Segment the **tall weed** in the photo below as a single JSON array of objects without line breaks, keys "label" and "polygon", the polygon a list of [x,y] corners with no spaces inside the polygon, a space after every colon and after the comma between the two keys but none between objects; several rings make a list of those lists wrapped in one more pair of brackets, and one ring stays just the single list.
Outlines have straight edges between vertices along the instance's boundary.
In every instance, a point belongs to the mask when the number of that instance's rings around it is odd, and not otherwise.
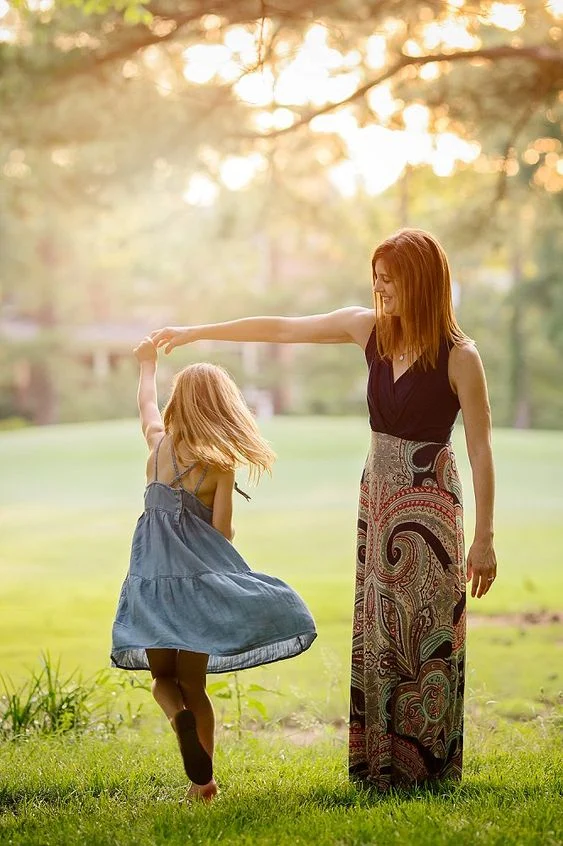
[{"label": "tall weed", "polygon": [[133,725],[139,720],[142,705],[133,710],[128,703],[123,714],[117,707],[117,691],[126,687],[146,687],[133,678],[123,680],[112,674],[111,670],[103,670],[85,680],[77,670],[66,676],[61,672],[60,659],[56,664],[47,652],[41,655],[40,668],[31,670],[29,678],[19,686],[15,686],[9,678],[0,677],[2,692],[0,699],[0,738],[14,740],[25,738],[32,734],[54,734],[91,731],[113,733],[122,725]]},{"label": "tall weed", "polygon": [[241,681],[239,672],[229,673],[226,679],[209,684],[207,690],[210,695],[231,704],[230,714],[223,714],[223,727],[235,730],[239,741],[249,719],[254,726],[257,722],[265,726],[270,720],[267,707],[260,697],[265,693],[282,695],[280,691],[264,687],[255,683],[247,684]]}]

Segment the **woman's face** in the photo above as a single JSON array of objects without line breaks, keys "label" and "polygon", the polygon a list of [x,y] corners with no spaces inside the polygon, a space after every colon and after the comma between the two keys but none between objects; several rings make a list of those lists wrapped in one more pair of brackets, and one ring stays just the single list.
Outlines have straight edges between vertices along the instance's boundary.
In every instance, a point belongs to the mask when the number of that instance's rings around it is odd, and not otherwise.
[{"label": "woman's face", "polygon": [[378,257],[375,264],[375,268],[374,291],[380,294],[382,298],[384,315],[400,317],[400,303],[394,280],[387,270],[384,260]]}]

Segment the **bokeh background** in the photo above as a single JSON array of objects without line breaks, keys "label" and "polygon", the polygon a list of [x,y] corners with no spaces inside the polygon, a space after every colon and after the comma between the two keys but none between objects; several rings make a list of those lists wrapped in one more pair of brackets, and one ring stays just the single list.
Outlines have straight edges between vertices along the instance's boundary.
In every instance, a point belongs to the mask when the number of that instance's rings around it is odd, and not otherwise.
[{"label": "bokeh background", "polygon": [[[499,577],[489,597],[470,603],[468,714],[485,733],[503,721],[540,727],[556,712],[561,688],[563,501],[563,333],[562,226],[563,2],[411,1],[407,0],[318,2],[153,2],[0,0],[0,449],[2,522],[0,540],[0,670],[18,680],[46,649],[67,667],[92,672],[107,664],[111,623],[134,523],[142,506],[145,453],[136,415],[136,365],[130,349],[146,332],[164,325],[210,322],[257,314],[303,315],[371,301],[371,255],[377,243],[401,226],[420,226],[440,237],[450,257],[458,319],[476,341],[487,371],[493,413],[498,480],[497,535]],[[286,578],[305,596],[319,623],[319,641],[299,660],[256,671],[250,677],[281,693],[268,704],[269,714],[343,723],[346,713],[354,569],[354,528],[357,488],[369,436],[365,405],[366,365],[356,347],[197,344],[160,360],[159,397],[165,401],[173,372],[192,360],[209,359],[227,366],[242,387],[279,455],[278,466],[247,503],[237,503],[237,544],[252,566]],[[455,443],[465,481],[468,542],[471,537],[473,503],[462,429],[456,429]]]}]

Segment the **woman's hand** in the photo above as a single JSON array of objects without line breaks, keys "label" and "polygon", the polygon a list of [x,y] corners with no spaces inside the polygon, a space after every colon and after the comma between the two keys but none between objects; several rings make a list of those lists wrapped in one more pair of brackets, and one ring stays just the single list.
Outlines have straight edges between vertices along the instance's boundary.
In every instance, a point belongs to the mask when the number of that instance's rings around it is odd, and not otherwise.
[{"label": "woman's hand", "polygon": [[480,541],[474,540],[467,557],[467,581],[472,580],[471,592],[471,596],[480,598],[486,594],[490,589],[496,577],[497,567],[496,557],[492,542]]},{"label": "woman's hand", "polygon": [[156,362],[157,358],[157,349],[150,337],[146,337],[134,348],[133,352],[139,363],[146,361]]},{"label": "woman's hand", "polygon": [[189,343],[196,340],[194,328],[190,327],[166,327],[162,329],[154,331],[150,334],[150,339],[157,349],[164,346],[164,350],[165,354],[169,354],[173,348]]}]

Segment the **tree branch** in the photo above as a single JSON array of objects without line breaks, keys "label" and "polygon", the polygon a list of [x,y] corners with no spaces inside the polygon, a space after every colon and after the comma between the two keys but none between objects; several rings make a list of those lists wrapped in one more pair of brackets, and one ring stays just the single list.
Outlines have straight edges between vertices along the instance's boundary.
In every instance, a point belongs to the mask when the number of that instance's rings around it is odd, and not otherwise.
[{"label": "tree branch", "polygon": [[57,83],[89,73],[120,59],[127,59],[139,51],[153,45],[166,42],[176,37],[179,30],[199,19],[201,14],[192,12],[192,13],[175,17],[168,16],[167,20],[176,24],[171,31],[163,35],[159,35],[149,30],[145,31],[142,38],[133,41],[129,41],[105,53],[98,53],[94,52],[84,61],[84,53],[80,52],[80,61],[70,61],[54,72],[51,81]]},{"label": "tree branch", "polygon": [[508,44],[496,47],[445,53],[430,54],[422,57],[412,57],[403,55],[392,65],[376,77],[358,88],[350,95],[335,103],[330,103],[305,115],[289,127],[274,130],[268,133],[252,133],[242,134],[238,137],[256,138],[254,137],[272,138],[284,135],[310,123],[314,118],[334,111],[361,98],[373,88],[394,77],[406,67],[418,67],[437,62],[449,62],[470,61],[476,59],[484,59],[492,61],[498,61],[504,59],[523,59],[531,61],[537,64],[547,64],[560,67],[563,74],[563,55],[557,51],[543,45],[524,47],[513,47]]},{"label": "tree branch", "polygon": [[247,5],[235,3],[231,0],[219,0],[213,4],[199,3],[188,12],[174,14],[167,11],[160,13],[156,4],[146,7],[154,17],[176,25],[170,32],[160,35],[144,25],[126,28],[128,32],[139,33],[140,37],[129,40],[105,52],[93,52],[84,60],[84,53],[80,52],[80,60],[75,62],[70,61],[53,73],[53,81],[66,80],[67,78],[85,74],[118,60],[128,58],[147,47],[173,40],[181,29],[200,20],[206,14],[226,17],[229,25],[269,18],[307,21],[312,19],[311,14],[304,15],[299,0],[294,0],[295,9],[290,4],[285,9],[261,0],[259,18],[256,14],[256,5],[253,1]]}]

